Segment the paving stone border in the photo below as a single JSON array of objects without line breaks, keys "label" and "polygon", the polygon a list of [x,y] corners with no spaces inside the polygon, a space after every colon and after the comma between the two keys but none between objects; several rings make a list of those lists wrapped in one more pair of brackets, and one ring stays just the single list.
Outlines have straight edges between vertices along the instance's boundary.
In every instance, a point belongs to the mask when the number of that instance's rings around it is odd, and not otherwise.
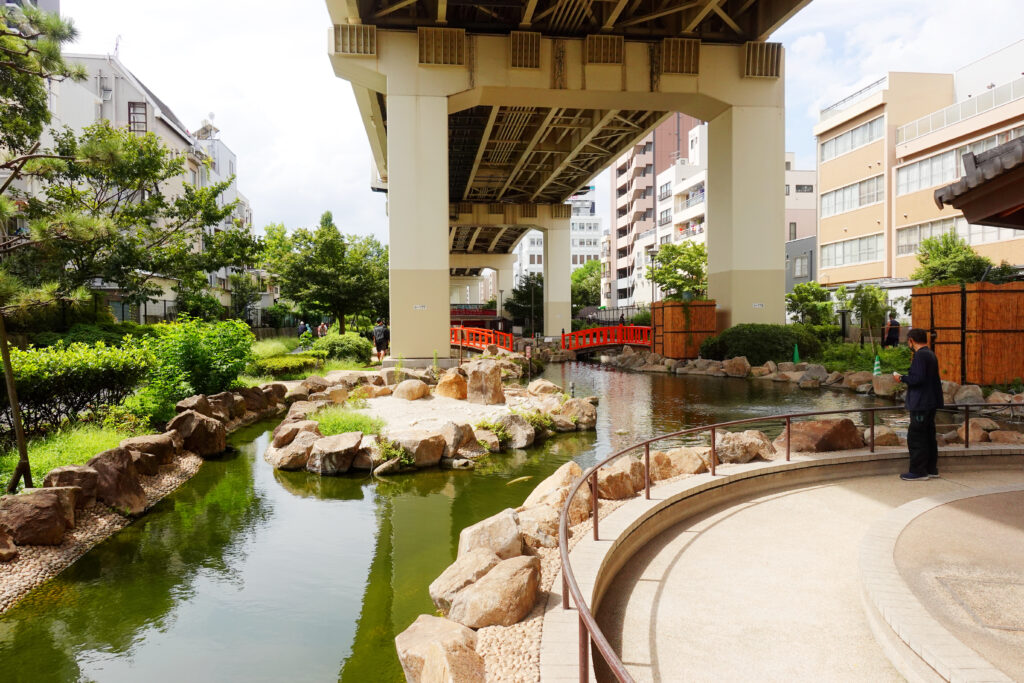
[{"label": "paving stone border", "polygon": [[892,633],[878,633],[877,621],[871,625],[878,639],[894,635],[911,650],[886,648],[894,666],[910,681],[931,679],[926,670],[922,674],[920,663],[911,659],[911,651],[941,678],[951,681],[975,681],[1008,682],[1013,680],[949,632],[921,603],[901,575],[896,565],[894,554],[899,537],[909,524],[931,510],[958,500],[1001,493],[1024,491],[1023,485],[1009,485],[927,496],[911,501],[893,510],[873,525],[859,544],[859,568],[867,607],[873,607]]}]

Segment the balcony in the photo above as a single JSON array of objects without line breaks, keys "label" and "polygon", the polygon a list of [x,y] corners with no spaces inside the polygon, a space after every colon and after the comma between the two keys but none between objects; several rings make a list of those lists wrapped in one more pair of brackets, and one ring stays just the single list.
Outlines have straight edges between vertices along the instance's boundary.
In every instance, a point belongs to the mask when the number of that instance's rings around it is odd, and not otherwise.
[{"label": "balcony", "polygon": [[957,103],[898,128],[896,136],[897,144],[907,142],[1017,100],[1024,98],[1024,77],[988,90],[975,97]]},{"label": "balcony", "polygon": [[702,192],[690,196],[685,202],[683,208],[688,208],[699,205],[704,203],[705,199],[705,194]]}]

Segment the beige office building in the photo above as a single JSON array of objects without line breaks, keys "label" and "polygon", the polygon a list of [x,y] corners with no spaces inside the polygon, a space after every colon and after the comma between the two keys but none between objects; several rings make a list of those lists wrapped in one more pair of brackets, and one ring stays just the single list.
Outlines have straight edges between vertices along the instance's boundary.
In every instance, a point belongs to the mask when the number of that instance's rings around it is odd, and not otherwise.
[{"label": "beige office building", "polygon": [[964,175],[960,156],[967,151],[979,152],[1024,134],[1024,77],[1020,74],[1024,56],[1023,40],[949,74],[893,73],[824,110],[814,132],[817,138],[819,201],[818,226],[818,281],[826,286],[871,281],[892,287],[906,286],[918,263],[916,255],[920,240],[954,230],[984,256],[1016,265],[1024,265],[1024,234],[1008,229],[969,225],[955,208],[938,209],[933,197],[935,189]]}]

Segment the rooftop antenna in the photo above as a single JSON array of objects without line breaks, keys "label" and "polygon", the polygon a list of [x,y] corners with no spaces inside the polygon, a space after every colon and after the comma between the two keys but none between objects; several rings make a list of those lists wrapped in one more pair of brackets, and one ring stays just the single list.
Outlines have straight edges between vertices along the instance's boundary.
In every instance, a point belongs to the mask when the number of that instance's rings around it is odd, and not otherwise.
[{"label": "rooftop antenna", "polygon": [[114,53],[114,57],[117,58],[119,57],[119,46],[122,36],[118,33],[115,40]]}]

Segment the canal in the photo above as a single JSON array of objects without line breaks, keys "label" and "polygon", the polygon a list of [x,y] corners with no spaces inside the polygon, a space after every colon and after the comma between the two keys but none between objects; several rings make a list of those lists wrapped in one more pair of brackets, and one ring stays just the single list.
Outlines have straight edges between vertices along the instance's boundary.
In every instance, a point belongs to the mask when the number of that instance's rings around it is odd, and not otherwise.
[{"label": "canal", "polygon": [[846,392],[802,391],[787,383],[706,377],[633,374],[581,363],[551,365],[543,375],[579,396],[600,395],[596,432],[557,436],[536,448],[488,457],[472,472],[434,470],[376,480],[367,475],[322,478],[302,472],[273,471],[262,459],[274,423],[262,423],[233,434],[227,457],[205,463],[198,474],[137,521],[89,552],[55,579],[38,588],[0,619],[0,680],[7,681],[402,681],[392,639],[422,613],[434,613],[426,587],[455,558],[460,529],[508,507],[518,506],[537,483],[570,458],[585,466],[649,435],[732,419],[810,410],[851,409],[851,418],[863,419],[857,408],[885,403]]}]

